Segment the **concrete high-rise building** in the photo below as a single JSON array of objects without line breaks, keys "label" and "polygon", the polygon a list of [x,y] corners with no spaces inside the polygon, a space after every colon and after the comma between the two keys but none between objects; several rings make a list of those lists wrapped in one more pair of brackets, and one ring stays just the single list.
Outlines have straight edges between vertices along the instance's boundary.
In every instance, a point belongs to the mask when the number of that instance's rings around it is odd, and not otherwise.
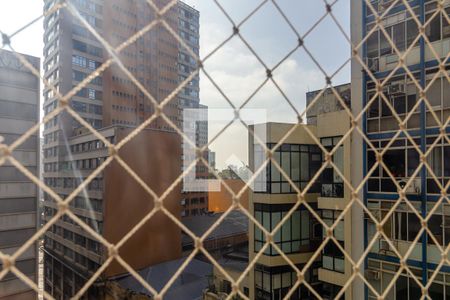
[{"label": "concrete high-rise building", "polygon": [[[118,162],[114,161],[86,187],[71,203],[70,209],[80,219],[111,243],[117,243],[153,209],[154,205],[152,197],[123,168]],[[105,261],[108,257],[108,249],[70,218],[65,216],[54,224],[45,236],[45,289],[56,298],[73,296]],[[171,185],[180,173],[181,157],[179,136],[173,132],[151,129],[145,129],[119,151],[119,155],[148,186],[158,195],[163,194]],[[135,269],[139,270],[155,264],[181,258],[181,231],[163,212],[158,212],[127,240],[119,250],[121,257]],[[64,197],[72,192],[84,178],[94,171],[109,155],[108,149],[94,134],[84,133],[70,138],[66,144],[71,150],[65,159],[67,170],[61,172],[66,176],[55,189]],[[128,272],[115,261],[109,265],[90,291],[87,297],[101,297],[103,283]],[[116,125],[98,130],[102,135],[113,143],[119,142],[132,132],[133,128]],[[164,205],[175,217],[180,214],[179,200],[181,188],[178,184],[164,200]],[[44,221],[49,221],[58,211],[58,205],[46,196]],[[170,162],[165,161],[165,157],[171,157]]]},{"label": "concrete high-rise building", "polygon": [[[0,153],[1,151],[1,144],[10,145],[39,121],[39,102],[40,86],[39,79],[26,68],[13,53],[5,50],[0,50]],[[38,189],[36,185],[8,161],[0,159],[0,251],[5,254],[12,255],[30,238],[36,233],[39,218],[37,213],[38,195]],[[39,144],[38,131],[23,142],[12,154],[22,165],[39,178]],[[13,274],[9,273],[0,280],[0,299],[36,299],[36,293]],[[37,266],[37,242],[27,249],[23,255],[16,261],[15,266],[33,281],[37,282],[38,271]],[[38,70],[40,69],[40,58],[24,55],[28,62]]]},{"label": "concrete high-rise building", "polygon": [[[179,36],[192,52],[199,56],[199,51],[200,43],[199,45],[200,15],[199,11],[192,7],[181,1],[178,1],[178,24]],[[180,44],[179,46],[178,61],[178,76],[179,82],[184,81],[198,67],[198,63],[196,59],[190,55],[190,52],[185,47]],[[199,91],[199,75],[197,75],[182,91],[178,96],[182,108],[199,108],[200,104]]]},{"label": "concrete high-rise building", "polygon": [[[450,295],[450,266],[446,263],[440,266],[442,256],[434,240],[444,248],[450,243],[450,207],[446,201],[435,207],[441,195],[448,195],[448,191],[440,189],[440,185],[446,186],[450,176],[450,147],[447,140],[438,138],[440,131],[438,123],[430,111],[433,110],[439,121],[445,124],[450,115],[450,84],[448,80],[448,63],[445,59],[449,52],[450,38],[450,26],[446,18],[450,10],[448,1],[407,1],[421,22],[427,25],[424,31],[431,45],[425,42],[425,38],[418,38],[420,28],[402,2],[395,3],[393,8],[386,12],[393,1],[371,1],[374,8],[383,17],[379,20],[364,1],[353,1],[351,9],[352,41],[354,46],[367,37],[359,54],[375,77],[376,83],[354,58],[352,66],[352,109],[356,116],[369,104],[360,125],[377,152],[389,146],[382,159],[394,178],[390,177],[385,169],[379,166],[371,173],[364,191],[359,195],[379,222],[397,204],[394,211],[382,226],[384,231],[402,257],[409,250],[422,227],[418,217],[404,200],[400,200],[395,181],[402,187],[411,179],[411,183],[406,189],[406,197],[422,217],[430,216],[427,225],[435,239],[425,232],[421,235],[405,261],[412,273],[403,271],[388,293],[387,299],[418,299],[423,295],[417,281],[425,285],[429,283],[432,273],[439,269],[427,292],[430,299],[447,299]],[[384,238],[378,238],[369,253],[365,263],[364,275],[377,292],[383,293],[394,279],[395,272],[401,267],[401,260]],[[352,148],[354,161],[363,161],[362,165],[356,164],[352,166],[353,182],[360,182],[375,165],[376,157],[371,147],[355,134]],[[376,224],[369,218],[363,219],[362,209],[354,209],[354,254],[356,258],[364,251],[376,232]],[[382,25],[401,55],[409,51],[404,62],[414,78],[407,74],[404,67],[399,68],[394,75],[390,75],[399,62],[399,57],[380,29],[372,30],[378,23]],[[399,124],[386,102],[376,95],[377,91],[383,93],[402,120],[411,113],[403,127],[411,139],[403,133],[397,136]],[[367,288],[360,284],[354,286],[353,290],[367,299],[376,299],[375,295]],[[423,153],[433,147],[426,159],[430,169],[422,167],[415,173],[422,161],[414,143]],[[427,87],[425,95],[420,94],[416,81],[422,89]],[[382,90],[376,86],[389,77]],[[430,106],[423,102],[415,106],[425,96]],[[444,9],[443,14],[436,11],[442,4]],[[449,133],[449,126],[443,131]],[[439,59],[444,60],[441,66]]]},{"label": "concrete high-rise building", "polygon": [[[328,89],[320,97],[307,116],[310,123],[299,126],[283,143],[275,152],[273,157],[280,165],[297,187],[302,190],[309,186],[304,200],[320,215],[327,225],[333,224],[351,197],[351,193],[336,170],[329,166],[324,169],[316,182],[310,182],[325,160],[322,152],[305,128],[307,127],[328,151],[340,144],[331,159],[345,177],[350,178],[350,157],[351,139],[341,140],[350,127],[350,118],[337,101],[333,93]],[[298,196],[296,191],[271,162],[262,175],[256,178],[254,191],[249,193],[249,210],[262,225],[269,231],[273,230],[284,216],[298,203]],[[311,258],[326,235],[322,226],[303,205],[299,205],[288,219],[274,235],[274,241],[289,258],[301,269]],[[295,285],[297,276],[293,270],[274,248],[269,246],[255,266],[254,271],[249,273],[249,287],[250,299],[282,299]],[[324,248],[320,256],[305,273],[305,280],[326,299],[333,299],[350,276],[352,269],[349,263],[336,245],[330,241]],[[266,133],[267,147],[273,148],[295,124],[268,123],[254,126],[256,131]],[[351,214],[347,213],[342,219],[334,231],[335,237],[347,252],[351,254]],[[257,252],[261,250],[266,240],[262,231],[251,223],[249,234],[249,261],[253,260]],[[249,134],[249,160],[251,170],[258,170],[266,156],[261,146]],[[291,299],[300,299],[312,297],[308,289],[302,286],[292,293]],[[340,94],[350,104],[350,85],[346,84],[336,88]],[[308,103],[317,96],[319,92],[312,92],[307,94]],[[351,291],[347,291],[344,299],[352,299]]]},{"label": "concrete high-rise building", "polygon": [[[69,106],[113,143],[119,142],[134,128],[147,120],[155,111],[152,103],[117,64],[113,64],[78,91],[71,99]],[[151,197],[122,169],[114,161],[71,202],[73,212],[110,242],[116,242],[128,232],[153,206]],[[64,7],[46,16],[44,22],[45,33],[44,64],[45,77],[64,95],[97,69],[109,58],[109,54],[81,22]],[[103,143],[66,112],[62,112],[44,127],[44,182],[62,197],[66,197],[94,170],[106,159],[108,152]],[[45,289],[58,299],[72,296],[104,261],[108,254],[102,245],[65,215],[54,224],[45,237]],[[180,60],[186,58],[179,44],[169,31],[159,24],[122,50],[118,55],[123,64],[148,91],[157,102],[162,101],[182,82]],[[181,174],[181,139],[160,116],[129,142],[119,154],[159,196]],[[86,0],[72,0],[82,17],[113,47],[117,47],[134,34],[156,19],[155,13],[145,0],[120,1]],[[120,252],[133,268],[137,269],[181,257],[181,233],[179,228],[165,216],[157,214],[124,245]],[[193,43],[192,50],[198,54],[198,25],[195,29],[181,22],[194,18],[187,5],[180,2],[165,13],[163,17],[175,31],[186,32],[182,37]],[[198,77],[193,83],[164,107],[163,112],[177,126],[181,129],[182,115],[181,99],[194,102],[198,97]],[[176,216],[180,215],[180,200],[181,188],[177,185],[164,202],[168,210]],[[50,89],[44,88],[44,114],[49,113],[59,106],[58,100]],[[44,195],[46,222],[54,215],[58,208],[48,195]],[[125,273],[121,266],[112,263],[98,281]],[[58,1],[47,0],[43,9],[48,12]],[[169,0],[155,1],[160,9],[168,4]],[[192,69],[183,69],[185,77]]]},{"label": "concrete high-rise building", "polygon": [[208,156],[208,161],[210,165],[213,170],[216,170],[216,152],[212,151],[209,151]]},{"label": "concrete high-rise building", "polygon": [[[198,73],[178,95],[180,105],[181,109],[194,109],[198,110],[193,121],[193,131],[188,135],[195,138],[196,147],[204,147],[208,142],[208,137],[207,106],[200,104],[200,79]],[[178,7],[179,34],[185,45],[189,47],[192,52],[199,56],[200,38],[199,32],[200,28],[200,15],[199,11],[179,0]],[[207,191],[188,191],[184,190],[181,202],[182,207],[181,214],[182,217],[188,217],[200,215],[206,213],[208,208],[208,195]],[[178,58],[178,75],[180,83],[184,81],[192,72],[198,68],[198,62],[189,52],[185,47],[180,44]],[[195,176],[199,179],[205,179],[208,175],[208,171],[207,167],[203,162],[199,162],[195,169]],[[206,152],[203,157],[208,161]],[[183,148],[187,146],[183,139]],[[183,156],[185,160],[188,157]]]},{"label": "concrete high-rise building", "polygon": [[[208,212],[208,184],[199,184],[197,187],[198,189],[194,191],[189,191],[183,190],[183,194],[181,216],[184,217],[193,217],[204,214]],[[196,117],[192,120],[193,129],[189,135],[195,139],[195,143],[198,148],[204,147],[208,142],[208,107],[204,105],[199,104],[196,112],[192,114]],[[192,171],[195,175],[196,180],[204,180],[208,178],[209,170],[205,162],[209,162],[209,150],[202,152],[204,160],[198,162]],[[184,162],[184,167],[190,164],[191,160]],[[191,148],[183,141],[183,147]],[[184,153],[183,157],[185,160],[188,156]]]}]

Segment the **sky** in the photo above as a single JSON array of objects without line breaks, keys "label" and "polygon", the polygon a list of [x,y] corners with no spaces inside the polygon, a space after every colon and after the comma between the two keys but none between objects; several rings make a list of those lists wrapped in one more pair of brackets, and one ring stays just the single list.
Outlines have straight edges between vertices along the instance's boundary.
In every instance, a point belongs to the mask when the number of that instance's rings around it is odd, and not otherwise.
[{"label": "sky", "polygon": [[[264,67],[239,38],[235,36],[204,62],[205,69],[224,93],[236,107],[242,105],[265,79],[266,71]],[[271,1],[267,1],[259,10],[240,27],[240,33],[265,64],[271,69],[279,63],[298,43],[296,36]],[[325,79],[323,74],[303,48],[299,48],[273,71],[274,79],[298,110],[303,111],[306,101],[305,92],[324,88]],[[329,15],[305,37],[304,43],[308,50],[327,73],[331,75],[350,58],[350,45]],[[203,59],[232,33],[232,24],[212,0],[184,0],[190,5],[200,11],[200,55]],[[11,34],[42,14],[43,0],[15,0],[4,1],[0,10],[0,31]],[[259,90],[246,105],[247,109],[267,109],[267,120],[277,122],[296,122],[296,115],[273,84],[269,82]],[[324,1],[316,0],[299,1],[287,0],[275,0],[297,31],[303,36],[325,13]],[[217,165],[219,169],[226,167],[226,162],[230,156],[238,157],[243,163],[247,163],[247,145],[248,135],[242,124],[236,123],[230,127],[211,145],[211,149],[216,152]],[[16,51],[41,57],[43,45],[43,27],[41,19],[12,38],[12,45]],[[222,95],[206,76],[200,75],[200,102],[214,109],[231,108]],[[218,0],[234,22],[238,24],[263,1],[257,0]],[[348,36],[350,31],[350,0],[338,0],[333,7],[333,12]],[[348,63],[333,79],[333,86],[350,81],[350,64]],[[210,120],[209,135],[212,139],[227,122]]]}]

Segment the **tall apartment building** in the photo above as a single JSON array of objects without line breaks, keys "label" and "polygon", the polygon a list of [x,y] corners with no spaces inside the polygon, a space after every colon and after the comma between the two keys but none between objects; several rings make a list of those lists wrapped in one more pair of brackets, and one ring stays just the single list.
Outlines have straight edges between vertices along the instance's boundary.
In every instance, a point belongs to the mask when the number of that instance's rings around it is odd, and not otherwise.
[{"label": "tall apartment building", "polygon": [[[324,162],[324,154],[304,128],[308,128],[326,149],[330,150],[340,142],[342,137],[350,127],[350,118],[338,103],[331,90],[326,90],[307,115],[311,123],[299,126],[283,143],[275,152],[274,158],[301,191],[305,188]],[[297,192],[281,174],[272,162],[261,175],[257,177],[254,191],[249,194],[249,210],[262,225],[269,231],[273,230],[284,216],[291,210],[298,201]],[[300,205],[274,235],[274,241],[289,258],[302,270],[325,237],[325,232],[320,224],[311,214],[304,205]],[[282,299],[293,287],[297,279],[295,272],[272,246],[266,249],[249,276],[249,285],[250,299]],[[333,299],[350,276],[351,266],[334,242],[328,242],[322,253],[306,272],[306,280],[326,299]],[[332,225],[350,199],[350,192],[339,175],[331,166],[327,166],[317,181],[311,184],[304,199],[322,218],[326,224]],[[254,126],[257,132],[266,132],[266,140],[268,148],[273,148],[295,124],[268,123]],[[350,157],[351,139],[345,139],[331,158],[344,176],[350,178]],[[345,250],[351,253],[351,214],[347,213],[336,227],[334,234]],[[258,227],[251,224],[249,232],[249,261],[253,260],[257,252],[261,250],[266,240],[264,234]],[[249,135],[249,160],[251,169],[255,170],[260,167],[266,156],[261,146]],[[311,297],[310,292],[304,286],[300,286],[292,295],[292,299],[301,299]],[[342,97],[350,102],[350,85],[344,85],[337,88]],[[320,92],[312,92],[307,95],[308,103]],[[351,290],[345,293],[345,299],[352,299]]]},{"label": "tall apartment building", "polygon": [[[10,51],[0,50],[0,144],[10,145],[39,121],[39,102],[40,86],[39,79],[28,70]],[[39,218],[37,214],[38,192],[37,186],[17,169],[7,161],[2,161],[0,165],[0,251],[5,254],[12,255],[36,232]],[[13,153],[14,158],[36,176],[39,176],[39,139],[36,132],[20,145]],[[0,280],[0,298],[15,299],[36,299],[36,293],[13,274],[9,273]],[[37,282],[37,243],[29,247],[26,251],[16,262],[16,267],[32,280]],[[36,69],[40,70],[40,59],[32,56],[24,56]]]},{"label": "tall apartment building", "polygon": [[[114,160],[71,202],[70,208],[73,213],[111,243],[118,243],[141,220],[149,213],[154,206],[152,197]],[[57,299],[73,296],[108,258],[108,250],[91,235],[70,218],[65,216],[54,224],[45,236],[45,289]],[[180,140],[177,134],[172,132],[152,129],[145,129],[119,151],[119,155],[148,186],[158,195],[163,194],[171,185],[179,175],[181,153],[179,149]],[[140,270],[149,266],[181,257],[181,231],[167,216],[159,212],[143,225],[119,250],[121,257],[135,269]],[[108,148],[95,136],[89,133],[83,133],[72,137],[66,142],[70,151],[64,159],[68,170],[59,172],[65,177],[55,189],[60,195],[65,196],[69,194],[109,156]],[[101,299],[103,283],[128,272],[114,260],[106,269],[87,296]],[[113,143],[119,142],[133,131],[133,127],[115,125],[98,130],[102,135]],[[180,214],[179,199],[182,187],[176,186],[164,200],[165,207],[176,217]],[[45,207],[44,221],[49,221],[57,212],[59,206],[46,196],[44,203]],[[166,157],[171,157],[171,162],[166,161]]]},{"label": "tall apartment building", "polygon": [[[204,180],[208,178],[209,174],[209,170],[204,161],[198,161],[195,168],[191,169],[191,174],[195,176],[195,180],[194,184],[196,188],[192,190],[183,188],[181,217],[185,218],[206,214],[208,211],[208,185],[202,183],[196,180]],[[192,129],[189,129],[184,132],[195,141],[195,145],[199,148],[204,147],[208,142],[208,107],[204,105],[199,104],[195,112],[186,114],[194,117],[189,120],[184,120],[184,122],[192,123],[189,127],[184,124],[184,128],[190,127]],[[188,167],[195,157],[185,153],[190,151],[190,154],[197,155],[196,151],[183,140],[183,148],[188,148],[189,150],[184,149],[183,160],[188,158],[188,160],[182,162],[184,168]],[[209,149],[203,152],[203,159],[209,163]]]},{"label": "tall apartment building", "polygon": [[[199,11],[183,2],[179,0],[178,5],[178,32],[180,37],[183,41],[190,49],[194,53],[198,56],[200,44],[199,45],[200,15]],[[183,90],[178,96],[182,108],[199,108],[200,104],[199,91],[199,75],[197,75]],[[198,66],[197,60],[191,56],[187,49],[183,46],[179,44],[178,63],[178,72],[179,82],[184,81]]]},{"label": "tall apartment building", "polygon": [[[399,125],[388,105],[377,96],[366,112],[361,124],[364,132],[377,150],[384,149],[389,142],[396,138],[384,155],[383,160],[401,187],[412,177],[416,177],[406,190],[406,197],[422,217],[428,216],[442,194],[439,184],[445,185],[450,177],[450,146],[446,140],[436,140],[440,130],[429,109],[434,111],[441,123],[448,121],[450,114],[450,84],[443,73],[449,71],[448,61],[444,61],[444,65],[440,74],[439,62],[431,49],[432,46],[439,59],[447,58],[450,47],[450,27],[444,15],[450,13],[449,1],[443,1],[444,13],[437,13],[438,1],[407,1],[422,24],[428,23],[424,31],[431,44],[426,43],[422,37],[416,41],[420,28],[400,0],[393,8],[386,12],[392,1],[371,1],[376,11],[384,16],[380,21],[395,45],[402,54],[411,48],[404,62],[422,88],[430,85],[425,94],[432,108],[420,103],[415,110],[414,106],[422,97],[412,79],[402,67],[390,78],[382,91],[403,121],[408,113],[412,113],[404,127],[413,140],[407,139],[405,133],[395,136]],[[377,82],[373,81],[356,61],[352,64],[352,90],[354,114],[360,113],[364,106],[375,96],[377,83],[387,78],[399,61],[399,57],[380,30],[376,29],[366,40],[360,54],[367,63]],[[436,245],[427,233],[423,233],[405,262],[414,275],[403,271],[388,294],[388,299],[417,299],[423,295],[414,277],[424,285],[428,283],[432,273],[437,270],[441,255]],[[379,238],[371,249],[365,264],[365,276],[378,292],[384,292],[393,279],[400,266],[400,260],[385,239]],[[378,220],[384,217],[394,204],[398,204],[399,194],[392,179],[383,168],[377,167],[370,177],[361,196],[369,209]],[[382,228],[401,255],[405,255],[422,227],[419,219],[405,201],[401,201]],[[352,40],[355,45],[372,30],[377,22],[372,10],[362,1],[353,1],[352,6]],[[427,225],[440,245],[446,247],[450,241],[450,205],[445,201],[433,211]],[[363,165],[353,165],[352,170],[355,182],[359,182],[375,164],[376,159],[371,147],[362,141],[360,137],[355,137],[353,148],[355,161],[363,161]],[[447,299],[450,295],[450,266],[444,263],[428,290],[428,296],[432,299]],[[354,246],[355,253],[365,249],[377,230],[370,218],[363,219],[362,214],[355,211],[354,228],[357,239],[365,242]],[[421,161],[418,153],[413,146],[413,142],[423,152],[436,145],[426,159],[437,179],[424,167],[414,174]],[[366,299],[377,299],[370,290],[360,285],[352,288],[360,294],[365,294]],[[444,131],[449,132],[449,126]]]},{"label": "tall apartment building", "polygon": [[[117,143],[154,113],[153,105],[116,63],[112,65],[79,91],[71,100],[70,105],[78,114],[111,141]],[[152,207],[151,198],[115,163],[111,163],[70,205],[75,214],[111,242],[116,242],[128,232]],[[65,8],[57,10],[44,19],[45,32],[44,65],[45,77],[64,95],[98,68],[109,57],[108,53],[80,21]],[[44,131],[44,181],[64,199],[107,157],[108,152],[102,143],[67,113],[63,112],[46,124]],[[91,236],[66,216],[54,224],[45,237],[45,287],[56,299],[73,296],[94,271],[105,261],[108,252]],[[121,51],[119,57],[124,65],[158,102],[163,101],[177,86],[180,81],[181,70],[177,67],[182,56],[179,45],[174,37],[161,25],[157,26]],[[181,139],[161,117],[153,122],[118,153],[159,196],[181,172]],[[120,1],[86,0],[72,0],[73,4],[88,23],[107,41],[114,47],[118,46],[157,17],[145,0]],[[155,215],[145,226],[124,245],[121,253],[131,266],[137,269],[181,257],[181,234],[179,229],[163,215]],[[187,7],[181,2],[169,10],[163,17],[172,28],[177,29],[182,25],[180,14],[186,19],[191,19],[186,13]],[[181,114],[180,99],[176,98],[165,106],[163,110],[167,117],[177,125],[181,126]],[[181,187],[175,187],[164,203],[170,212],[179,217]],[[47,115],[58,106],[58,102],[51,90],[44,88],[44,111]],[[48,194],[44,196],[46,222],[56,213],[57,207]],[[125,273],[123,268],[114,263],[105,272],[99,281]],[[58,1],[45,1],[44,11],[49,11]],[[169,4],[168,0],[155,1],[159,8]],[[192,90],[183,92],[183,99],[191,99]],[[192,50],[198,53],[198,46]]]},{"label": "tall apartment building", "polygon": [[[197,74],[182,91],[178,96],[181,109],[199,109],[198,116],[193,124],[193,130],[190,136],[195,137],[195,142],[197,147],[202,147],[208,143],[208,137],[207,106],[200,104],[200,78]],[[186,45],[198,56],[200,45],[200,37],[199,33],[200,27],[200,15],[199,11],[179,0],[178,4],[179,16],[179,35]],[[196,216],[207,212],[208,204],[208,195],[207,191],[188,191],[184,190],[181,202],[182,207],[181,216],[186,217]],[[178,70],[179,82],[183,81],[198,67],[198,63],[196,59],[192,57],[184,46],[180,45],[178,59]],[[208,174],[207,168],[203,163],[199,162],[195,170],[195,174],[196,178],[207,178]],[[206,152],[203,157],[208,161]],[[185,142],[183,139],[183,147],[185,147]]]}]

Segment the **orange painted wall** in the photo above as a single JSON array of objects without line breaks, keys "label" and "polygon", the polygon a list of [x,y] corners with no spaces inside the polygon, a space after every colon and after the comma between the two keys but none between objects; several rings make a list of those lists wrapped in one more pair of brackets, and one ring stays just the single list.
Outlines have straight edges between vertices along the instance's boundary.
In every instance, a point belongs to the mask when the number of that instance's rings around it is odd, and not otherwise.
[{"label": "orange painted wall", "polygon": [[[157,195],[162,195],[181,173],[181,156],[180,137],[175,133],[152,130],[143,130],[120,150],[118,154]],[[116,243],[150,212],[154,206],[152,197],[114,160],[105,170],[105,185],[104,237],[112,243]],[[161,212],[157,212],[118,250],[121,257],[137,270],[156,264],[180,258],[181,254],[181,230],[171,219]],[[166,198],[163,203],[166,208],[175,216],[180,217],[180,202],[181,187],[179,183]],[[107,277],[127,272],[114,260],[106,271]],[[118,135],[118,141],[130,134],[130,129],[121,129]]]},{"label": "orange painted wall", "polygon": [[[216,192],[208,192],[208,210],[215,212],[223,212],[227,210],[231,206],[232,202],[232,197],[226,188],[225,188],[222,183],[220,191]],[[243,188],[245,184],[242,180],[236,179],[226,179],[225,182],[231,189],[236,195]],[[249,190],[248,187],[242,195],[240,199],[241,204],[248,210],[248,206]]]}]

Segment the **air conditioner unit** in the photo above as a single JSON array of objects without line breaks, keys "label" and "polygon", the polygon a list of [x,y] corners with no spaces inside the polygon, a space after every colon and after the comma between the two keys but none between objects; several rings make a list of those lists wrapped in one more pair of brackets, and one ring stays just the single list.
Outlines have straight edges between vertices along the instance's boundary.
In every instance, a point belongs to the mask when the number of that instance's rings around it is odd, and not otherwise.
[{"label": "air conditioner unit", "polygon": [[393,2],[395,0],[380,0],[379,3],[378,8],[379,12],[381,12],[388,8]]},{"label": "air conditioner unit", "polygon": [[[382,238],[380,238],[379,243],[379,253],[381,254],[385,254],[390,253],[392,254],[396,252],[394,250],[386,240]],[[391,243],[392,243],[394,247],[398,249],[398,241],[396,240],[392,240],[391,238]]]},{"label": "air conditioner unit", "polygon": [[379,62],[378,58],[370,58],[366,57],[365,62],[366,65],[368,69],[372,72],[378,72],[379,70]]},{"label": "air conditioner unit", "polygon": [[389,244],[386,240],[382,239],[380,239],[379,248],[379,252],[384,252],[382,253],[390,252],[391,250],[391,248]]},{"label": "air conditioner unit", "polygon": [[260,299],[264,299],[264,295],[262,291],[258,289],[256,292],[257,298]]},{"label": "air conditioner unit", "polygon": [[443,36],[447,36],[450,35],[450,26],[443,26],[442,28],[443,32]]},{"label": "air conditioner unit", "polygon": [[404,83],[393,83],[387,87],[387,92],[389,95],[393,95],[393,96],[397,95],[401,95],[406,93],[406,88]]},{"label": "air conditioner unit", "polygon": [[380,271],[372,270],[368,269],[370,270],[366,270],[366,278],[370,280],[377,280],[377,281],[381,279],[381,273]]},{"label": "air conditioner unit", "polygon": [[441,105],[434,105],[436,106],[431,106],[431,108],[433,111],[437,111],[442,109]]},{"label": "air conditioner unit", "polygon": [[376,280],[380,280],[381,278],[381,272],[377,271],[373,271],[373,279]]},{"label": "air conditioner unit", "polygon": [[[412,181],[405,190],[406,194],[420,194],[421,192],[421,182],[419,178],[413,178]],[[397,181],[399,182],[398,183],[401,188],[404,188],[406,185],[409,179],[401,179]]]},{"label": "air conditioner unit", "polygon": [[[380,210],[370,210],[370,212],[372,215],[376,220],[380,220],[381,219],[380,216]],[[370,218],[367,212],[364,212],[364,218],[366,219],[370,222],[372,222],[372,218]]]}]

